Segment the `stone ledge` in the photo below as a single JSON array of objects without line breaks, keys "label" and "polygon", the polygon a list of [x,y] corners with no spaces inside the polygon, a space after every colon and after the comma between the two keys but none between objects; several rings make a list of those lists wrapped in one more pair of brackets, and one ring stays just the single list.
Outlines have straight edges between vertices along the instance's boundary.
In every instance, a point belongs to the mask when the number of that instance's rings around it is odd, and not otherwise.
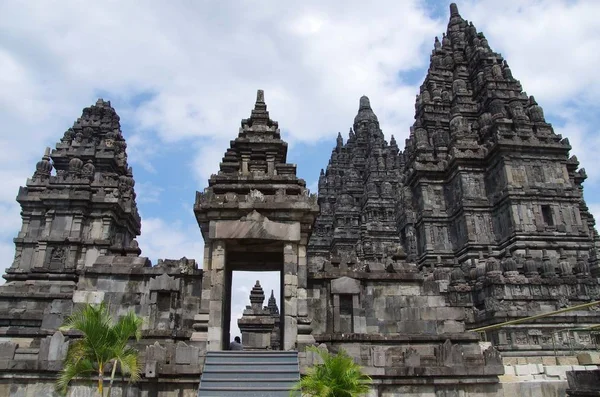
[{"label": "stone ledge", "polygon": [[316,341],[320,343],[333,342],[355,342],[359,341],[363,342],[384,343],[436,343],[444,342],[447,340],[454,342],[479,342],[480,339],[477,333],[466,332],[464,333],[446,333],[434,335],[416,334],[364,334],[353,333],[343,334],[338,333],[332,334],[325,334],[313,335]]},{"label": "stone ledge", "polygon": [[386,272],[374,273],[346,271],[342,271],[338,272],[329,272],[309,273],[308,278],[314,280],[329,280],[339,278],[345,276],[352,278],[364,280],[398,281],[419,281],[423,280],[423,276],[420,273],[414,272],[390,273]]}]

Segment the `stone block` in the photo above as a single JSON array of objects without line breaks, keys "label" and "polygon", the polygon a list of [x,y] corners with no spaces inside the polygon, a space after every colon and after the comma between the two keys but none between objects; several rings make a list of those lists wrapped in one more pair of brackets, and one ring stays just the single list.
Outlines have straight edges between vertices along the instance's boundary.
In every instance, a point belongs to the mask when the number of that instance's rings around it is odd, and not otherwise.
[{"label": "stone block", "polygon": [[372,346],[372,351],[373,365],[376,367],[386,367],[386,350],[384,347],[378,346],[374,346],[373,348]]},{"label": "stone block", "polygon": [[199,349],[194,346],[189,346],[183,342],[178,342],[176,347],[175,360],[175,364],[196,364],[198,360],[199,354]]},{"label": "stone block", "polygon": [[16,348],[17,348],[17,344],[12,342],[1,342],[0,345],[0,360],[12,360],[15,354]]},{"label": "stone block", "polygon": [[342,277],[331,281],[331,294],[360,294],[360,281],[347,277]]},{"label": "stone block", "polygon": [[297,277],[296,275],[290,274],[285,274],[284,277],[284,285],[287,286],[293,286],[295,290],[296,289],[298,284]]},{"label": "stone block", "polygon": [[452,320],[448,320],[443,322],[441,332],[444,333],[461,333],[465,331],[465,324],[462,322]]},{"label": "stone block", "polygon": [[577,355],[578,364],[583,365],[600,365],[600,352],[585,352]]},{"label": "stone block", "polygon": [[289,297],[291,298],[285,298],[283,302],[283,312],[284,312],[286,316],[290,316],[297,317],[298,315],[298,307],[297,298],[293,297]]},{"label": "stone block", "polygon": [[504,374],[507,375],[515,375],[515,367],[510,365],[504,365]]},{"label": "stone block", "polygon": [[191,334],[190,341],[195,342],[207,342],[208,340],[208,333],[206,332],[194,332]]},{"label": "stone block", "polygon": [[286,299],[294,297],[296,297],[297,293],[297,287],[292,285],[284,285],[284,298]]},{"label": "stone block", "polygon": [[105,292],[103,291],[75,291],[73,294],[73,302],[76,303],[99,304],[104,300]]},{"label": "stone block", "polygon": [[283,346],[285,351],[293,350],[296,348],[297,334],[297,322],[296,318],[286,315],[285,314],[284,321],[284,342]]},{"label": "stone block", "polygon": [[514,367],[515,369],[515,373],[518,377],[519,376],[531,375],[531,369],[529,365],[528,364],[522,365],[524,364],[518,364]]},{"label": "stone block", "polygon": [[157,372],[158,366],[156,361],[152,360],[153,361],[146,361],[145,370],[145,377],[148,378],[154,378],[158,376]]},{"label": "stone block", "polygon": [[558,364],[555,356],[545,356],[543,357],[542,358],[542,364],[545,366],[553,366]]},{"label": "stone block", "polygon": [[543,363],[542,360],[543,357],[539,356],[535,356],[533,357],[526,357],[528,365],[529,364],[541,364]]},{"label": "stone block", "polygon": [[600,373],[599,369],[594,371],[571,371],[567,373],[567,377],[570,395],[579,396],[596,396],[600,395]]},{"label": "stone block", "polygon": [[[47,314],[43,317],[41,327],[43,329],[56,329],[60,327],[63,323],[64,321],[64,316],[61,314]],[[71,313],[69,312],[64,312],[67,313]]]},{"label": "stone block", "polygon": [[566,378],[566,372],[572,370],[572,366],[564,365],[559,365],[555,366],[551,366],[545,367],[545,372],[547,376],[556,378],[560,378],[561,380],[565,380]]},{"label": "stone block", "polygon": [[508,365],[513,366],[517,364],[517,358],[515,357],[504,357],[503,356],[502,361],[504,365]]},{"label": "stone block", "polygon": [[54,361],[58,360],[62,361],[66,356],[68,348],[68,344],[65,340],[64,336],[59,330],[52,335],[50,339],[48,350],[48,361]]},{"label": "stone block", "polygon": [[538,364],[526,364],[528,365],[530,370],[530,374],[534,375],[538,374],[543,373],[543,367],[541,372],[537,365]]},{"label": "stone block", "polygon": [[70,300],[63,300],[55,299],[57,300],[53,300],[50,306],[50,313],[53,314],[67,315],[71,313],[73,306],[73,302]]},{"label": "stone block", "polygon": [[578,365],[580,364],[577,358],[578,357],[568,356],[558,356],[557,359],[559,365],[567,365],[571,366],[574,365]]},{"label": "stone block", "polygon": [[[526,380],[521,377],[514,375],[502,375],[498,376],[500,383],[507,383],[520,382]],[[528,376],[532,378],[530,375]]]},{"label": "stone block", "polygon": [[412,296],[419,296],[421,293],[421,289],[419,285],[407,285],[401,284],[397,286],[396,285],[397,291],[397,295]]},{"label": "stone block", "polygon": [[302,299],[298,298],[297,303],[297,308],[298,316],[302,316],[307,317],[309,313],[308,312],[308,303],[306,299]]}]

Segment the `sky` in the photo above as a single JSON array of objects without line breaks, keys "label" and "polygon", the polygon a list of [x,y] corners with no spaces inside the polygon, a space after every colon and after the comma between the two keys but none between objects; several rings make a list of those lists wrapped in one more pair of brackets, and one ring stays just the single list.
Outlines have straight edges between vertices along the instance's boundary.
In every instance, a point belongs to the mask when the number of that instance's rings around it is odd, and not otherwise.
[{"label": "sky", "polygon": [[[47,145],[53,147],[84,109],[101,97],[110,101],[120,115],[142,219],[141,249],[155,264],[158,258],[196,258],[201,266],[203,241],[193,214],[195,192],[204,188],[210,175],[215,173],[230,140],[236,138],[241,119],[249,117],[258,89],[263,89],[271,118],[279,122],[283,138],[289,143],[288,162],[297,163],[299,175],[315,193],[319,171],[327,165],[338,131],[346,138],[362,95],[368,95],[387,140],[393,134],[401,147],[414,119],[414,99],[427,70],[435,36],[445,32],[449,14],[448,1],[387,0],[383,1],[344,0],[289,2],[275,1],[162,1],[128,2],[109,0],[100,2],[3,0],[0,4],[0,129],[0,267],[10,267],[14,254],[13,240],[22,224],[15,198],[19,189],[32,174]],[[600,125],[600,79],[596,76],[600,58],[600,1],[521,0],[457,1],[461,15],[485,34],[492,49],[502,54],[528,94],[534,95],[557,132],[568,138],[582,167],[586,167],[585,198],[596,218],[600,215],[600,173],[595,165],[600,148],[600,137],[594,127]],[[272,288],[278,298],[278,276],[273,273],[234,277],[232,319],[240,316],[255,280],[260,279],[268,298]]]}]

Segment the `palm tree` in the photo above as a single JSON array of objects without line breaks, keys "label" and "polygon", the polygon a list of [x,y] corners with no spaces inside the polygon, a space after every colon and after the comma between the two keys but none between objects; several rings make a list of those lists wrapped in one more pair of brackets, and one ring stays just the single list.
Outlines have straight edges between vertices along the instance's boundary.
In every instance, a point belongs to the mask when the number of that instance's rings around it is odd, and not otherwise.
[{"label": "palm tree", "polygon": [[361,368],[344,350],[340,350],[335,356],[323,349],[319,349],[313,346],[306,349],[318,353],[324,363],[314,365],[309,371],[308,375],[304,376],[295,386],[290,395],[295,395],[297,391],[301,390],[302,394],[306,396],[319,397],[355,397],[363,395],[369,391],[372,380],[369,376],[363,373]]},{"label": "palm tree", "polygon": [[67,318],[60,331],[75,330],[82,332],[83,336],[70,344],[64,364],[56,383],[57,392],[65,395],[70,381],[77,377],[89,377],[95,374],[98,376],[98,391],[103,397],[104,376],[108,366],[112,365],[108,395],[110,395],[117,367],[118,365],[123,375],[129,375],[129,382],[136,382],[141,376],[141,364],[136,350],[127,346],[129,339],[133,337],[139,341],[141,334],[142,319],[131,311],[114,323],[104,302],[97,306],[87,304],[78,311]]}]

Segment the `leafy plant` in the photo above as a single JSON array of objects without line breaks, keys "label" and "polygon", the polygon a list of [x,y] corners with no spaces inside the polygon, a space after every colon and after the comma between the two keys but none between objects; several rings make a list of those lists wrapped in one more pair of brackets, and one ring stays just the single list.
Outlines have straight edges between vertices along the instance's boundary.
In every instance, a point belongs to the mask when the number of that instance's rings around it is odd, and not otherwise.
[{"label": "leafy plant", "polygon": [[334,355],[325,350],[310,346],[307,350],[318,354],[324,363],[317,364],[310,368],[308,374],[301,379],[294,387],[290,394],[294,396],[300,390],[303,396],[321,397],[357,397],[366,394],[369,390],[372,381],[370,377],[362,372],[362,368],[343,350]]},{"label": "leafy plant", "polygon": [[141,374],[141,366],[137,350],[127,346],[129,339],[133,337],[139,341],[141,334],[142,319],[132,311],[114,323],[104,302],[96,306],[88,304],[66,319],[60,331],[75,330],[82,332],[83,337],[72,342],[69,347],[63,366],[56,383],[56,388],[59,393],[66,395],[69,383],[76,377],[90,377],[94,375],[98,375],[98,382],[97,389],[102,397],[105,378],[105,373],[112,364],[108,392],[109,397],[118,365],[123,375],[129,375],[129,382],[139,381]]}]

